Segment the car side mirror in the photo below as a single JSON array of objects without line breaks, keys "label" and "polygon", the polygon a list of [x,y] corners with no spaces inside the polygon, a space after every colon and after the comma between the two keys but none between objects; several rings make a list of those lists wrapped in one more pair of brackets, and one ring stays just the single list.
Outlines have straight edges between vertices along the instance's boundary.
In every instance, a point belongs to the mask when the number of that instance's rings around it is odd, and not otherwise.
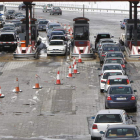
[{"label": "car side mirror", "polygon": [[137,90],[134,90],[134,92],[137,92]]},{"label": "car side mirror", "polygon": [[105,132],[101,131],[100,130],[100,134],[105,134]]}]

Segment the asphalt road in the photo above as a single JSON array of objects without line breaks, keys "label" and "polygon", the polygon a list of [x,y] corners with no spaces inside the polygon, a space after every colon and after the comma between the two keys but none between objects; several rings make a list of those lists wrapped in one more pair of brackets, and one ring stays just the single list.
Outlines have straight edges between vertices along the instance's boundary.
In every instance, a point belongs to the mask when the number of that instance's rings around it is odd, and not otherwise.
[{"label": "asphalt road", "polygon": [[[55,56],[45,58],[41,58],[38,60],[17,60],[13,59],[12,54],[2,52],[0,55],[0,83],[3,95],[4,93],[6,98],[0,99],[0,140],[28,140],[30,139],[35,140],[52,139],[81,140],[90,140],[89,127],[92,121],[88,118],[95,115],[99,110],[104,109],[104,94],[100,93],[99,86],[98,68],[100,68],[98,58],[93,60],[85,61],[81,64],[78,64],[78,70],[81,74],[74,75],[74,78],[65,78],[68,74],[68,68],[72,61],[68,60],[67,61],[67,57]],[[125,31],[120,29],[119,24],[122,19],[128,15],[111,14],[99,13],[92,13],[88,12],[90,13],[85,13],[85,17],[90,18],[90,38],[92,43],[94,43],[94,35],[99,32],[108,32],[114,35],[114,39],[118,40],[120,34]],[[42,13],[42,11],[38,9],[35,9],[35,17],[42,17],[51,20],[56,20],[59,22],[68,24],[72,25],[73,23],[72,19],[83,15],[79,12],[73,12],[63,11],[62,16],[58,15],[49,15],[49,13]],[[140,89],[140,62],[128,59],[127,72],[128,76],[134,81],[133,85],[133,89],[136,89],[138,97],[140,97],[139,93]],[[138,99],[138,110],[136,113],[128,111],[127,110],[128,114],[132,115],[135,122],[140,128],[140,99]],[[36,80],[35,76],[37,73],[39,76],[39,83],[44,88],[37,90],[31,88],[35,85]],[[16,77],[20,78],[19,79],[19,87],[23,91],[17,94],[12,92],[16,85]],[[60,71],[60,78],[62,85],[55,85],[56,79],[57,71]],[[39,34],[44,37],[46,36],[46,32],[40,32]]]}]

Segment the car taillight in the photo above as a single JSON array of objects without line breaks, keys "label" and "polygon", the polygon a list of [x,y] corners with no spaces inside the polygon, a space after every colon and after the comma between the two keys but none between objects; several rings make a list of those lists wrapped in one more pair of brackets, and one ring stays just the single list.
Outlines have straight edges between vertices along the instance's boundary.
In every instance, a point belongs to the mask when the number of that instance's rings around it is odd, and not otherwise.
[{"label": "car taillight", "polygon": [[126,65],[122,64],[122,67],[125,68],[125,66]]},{"label": "car taillight", "polygon": [[134,95],[133,97],[132,95],[131,100],[135,100],[136,99]]},{"label": "car taillight", "polygon": [[109,96],[108,95],[107,100],[111,100],[113,99]]},{"label": "car taillight", "polygon": [[101,45],[98,46],[101,47]]},{"label": "car taillight", "polygon": [[106,81],[102,80],[101,79],[101,83],[106,83]]},{"label": "car taillight", "polygon": [[108,86],[110,84],[110,80],[108,80],[107,82]]},{"label": "car taillight", "polygon": [[98,129],[98,128],[96,124],[95,123],[92,127],[92,129]]},{"label": "car taillight", "polygon": [[127,84],[129,84],[130,83],[128,79],[127,80]]}]

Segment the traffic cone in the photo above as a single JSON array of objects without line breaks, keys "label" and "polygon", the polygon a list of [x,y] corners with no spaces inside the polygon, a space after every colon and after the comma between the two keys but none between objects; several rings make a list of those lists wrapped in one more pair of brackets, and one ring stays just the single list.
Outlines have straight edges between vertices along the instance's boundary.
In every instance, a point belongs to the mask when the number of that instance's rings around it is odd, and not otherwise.
[{"label": "traffic cone", "polygon": [[73,57],[73,67],[74,69],[74,65],[76,61],[75,57]]},{"label": "traffic cone", "polygon": [[60,74],[58,70],[57,74],[56,85],[61,85],[60,78],[59,74]]},{"label": "traffic cone", "polygon": [[37,83],[36,81],[35,86],[33,86],[33,89],[41,89],[43,87],[39,86],[39,79],[38,81],[39,76],[37,74],[35,75]]},{"label": "traffic cone", "polygon": [[71,77],[74,78],[72,75],[71,64],[69,67],[69,73],[67,77],[67,78]]},{"label": "traffic cone", "polygon": [[0,98],[4,98],[5,97],[4,94],[1,93],[1,85],[0,88]]},{"label": "traffic cone", "polygon": [[13,92],[18,93],[19,92],[23,92],[19,89],[19,85],[18,78],[16,78],[16,85],[17,85],[13,91]]},{"label": "traffic cone", "polygon": [[79,52],[79,56],[78,63],[82,63],[81,54],[81,52]]},{"label": "traffic cone", "polygon": [[73,73],[75,74],[79,74],[81,73],[77,71],[77,65],[75,61]]}]

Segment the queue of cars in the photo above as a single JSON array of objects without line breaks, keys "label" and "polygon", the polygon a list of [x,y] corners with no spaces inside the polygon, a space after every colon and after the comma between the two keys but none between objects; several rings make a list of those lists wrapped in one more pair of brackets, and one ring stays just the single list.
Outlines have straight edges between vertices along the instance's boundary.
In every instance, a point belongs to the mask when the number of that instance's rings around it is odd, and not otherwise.
[{"label": "queue of cars", "polygon": [[91,129],[90,127],[91,140],[101,139],[104,140],[113,140],[115,139],[120,140],[125,139],[130,140],[139,139],[140,137],[140,132],[138,127],[134,125],[129,125],[133,123],[132,118],[132,117],[127,115],[126,111],[123,109],[128,109],[134,112],[138,111],[137,110],[137,99],[136,90],[133,90],[131,83],[133,83],[126,74],[127,74],[126,67],[127,62],[120,46],[115,42],[111,39],[111,35],[108,33],[100,33],[94,38],[96,38],[95,43],[95,47],[100,60],[101,68],[99,68],[99,76],[100,88],[100,92],[105,94],[105,109],[100,111],[96,114],[97,115],[92,117],[93,121]]}]

